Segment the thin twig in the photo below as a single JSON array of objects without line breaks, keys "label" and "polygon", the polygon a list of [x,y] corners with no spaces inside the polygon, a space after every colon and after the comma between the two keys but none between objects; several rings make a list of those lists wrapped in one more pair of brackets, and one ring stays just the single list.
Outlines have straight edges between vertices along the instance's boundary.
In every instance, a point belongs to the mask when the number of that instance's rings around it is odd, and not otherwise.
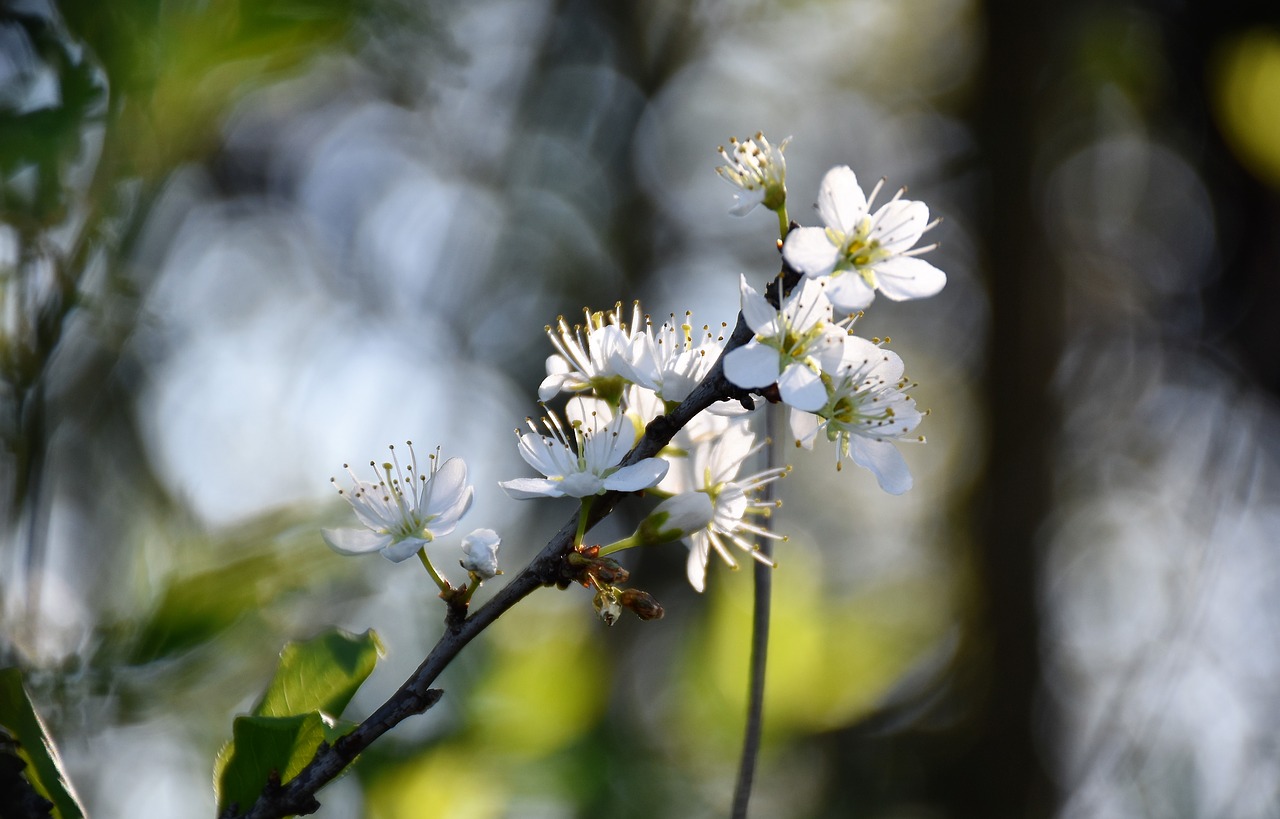
[{"label": "thin twig", "polygon": [[[753,575],[754,587],[751,650],[749,665],[748,706],[743,745],[731,814],[732,819],[746,819],[761,743],[767,654],[771,615],[771,596],[773,568],[759,561],[753,561]],[[777,464],[778,419],[780,407],[770,404],[766,409],[766,468],[773,469]],[[771,559],[773,555],[773,540],[762,536],[758,540],[758,549],[766,557]],[[773,502],[775,485],[772,481],[763,488],[762,499],[767,502]],[[771,517],[762,524],[771,529]]]},{"label": "thin twig", "polygon": [[[321,746],[313,759],[297,776],[277,788],[265,789],[243,819],[264,819],[310,813],[317,809],[314,792],[337,776],[359,754],[383,734],[408,717],[426,711],[440,696],[430,687],[447,665],[467,644],[505,612],[539,587],[566,584],[573,577],[564,559],[572,549],[578,521],[576,512],[526,567],[486,603],[466,619],[449,627],[417,670],[378,710],[332,746]],[[708,375],[676,409],[650,423],[642,439],[622,461],[623,466],[656,455],[684,425],[704,409],[721,400],[751,400],[746,392],[728,382],[723,373],[722,357]],[[600,496],[589,511],[588,528],[609,514],[622,494],[610,491]],[[724,350],[728,351],[746,342],[752,334],[739,315],[739,323]]]},{"label": "thin twig", "polygon": [[[341,773],[358,755],[381,736],[408,717],[427,711],[443,694],[430,687],[456,655],[483,630],[514,605],[541,586],[565,586],[575,578],[565,558],[572,551],[579,518],[576,512],[525,568],[486,603],[464,620],[447,624],[445,633],[411,677],[381,706],[361,724],[330,746],[321,744],[311,762],[286,784],[266,786],[255,803],[238,819],[268,819],[313,813],[319,806],[314,793]],[[741,313],[719,359],[708,374],[675,410],[650,422],[641,439],[620,463],[625,466],[657,455],[680,429],[715,402],[733,399],[751,405],[750,392],[729,383],[723,372],[724,354],[746,343],[753,336]],[[587,529],[609,515],[623,493],[609,491],[597,497],[588,514]],[[778,305],[779,286],[784,295],[798,280],[799,274],[784,265],[784,272],[768,287],[767,296]]]}]

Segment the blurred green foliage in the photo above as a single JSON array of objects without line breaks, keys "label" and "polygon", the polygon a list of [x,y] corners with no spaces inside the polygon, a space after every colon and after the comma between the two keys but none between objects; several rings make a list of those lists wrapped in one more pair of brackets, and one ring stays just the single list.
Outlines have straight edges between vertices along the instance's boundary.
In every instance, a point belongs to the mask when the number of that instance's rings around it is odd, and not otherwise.
[{"label": "blurred green foliage", "polygon": [[261,700],[250,714],[235,718],[232,739],[219,754],[214,767],[219,812],[237,804],[243,811],[251,805],[271,776],[283,784],[294,776],[310,761],[321,742],[332,743],[353,728],[355,723],[339,723],[336,719],[374,668],[383,648],[372,630],[358,636],[333,629],[304,642],[291,642],[284,647],[276,673]]},{"label": "blurred green foliage", "polygon": [[78,819],[86,814],[74,790],[66,777],[58,752],[25,687],[21,670],[16,668],[0,669],[0,728],[6,729],[17,743],[17,755],[26,763],[25,776],[39,794],[52,802],[55,815],[61,819]]},{"label": "blurred green foliage", "polygon": [[204,157],[219,144],[218,122],[240,96],[299,67],[322,50],[344,43],[363,4],[360,0],[321,0],[307,4],[293,0],[184,2],[170,3],[157,0],[135,0],[107,5],[73,0],[59,4],[70,29],[93,50],[111,79],[115,134],[120,137],[121,175],[136,175],[144,179],[160,179],[181,163]]}]

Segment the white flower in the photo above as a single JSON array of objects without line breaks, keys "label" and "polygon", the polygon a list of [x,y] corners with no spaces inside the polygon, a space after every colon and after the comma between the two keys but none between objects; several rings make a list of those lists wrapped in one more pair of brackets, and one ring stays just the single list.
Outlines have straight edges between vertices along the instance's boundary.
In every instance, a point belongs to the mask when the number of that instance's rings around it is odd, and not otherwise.
[{"label": "white flower", "polygon": [[461,546],[465,557],[459,563],[466,570],[477,575],[483,580],[490,579],[501,573],[497,563],[497,554],[501,541],[497,533],[493,529],[482,528],[475,530],[463,538]]},{"label": "white flower", "polygon": [[783,250],[785,260],[794,269],[810,278],[827,277],[827,295],[836,308],[850,314],[871,305],[877,289],[893,301],[929,297],[939,292],[947,281],[944,273],[915,255],[931,250],[935,245],[912,249],[923,233],[933,226],[924,203],[900,198],[906,189],[900,189],[891,200],[871,214],[869,209],[884,180],[877,184],[868,200],[850,168],[841,165],[830,170],[822,181],[817,208],[826,226],[798,228],[788,233]]},{"label": "white flower", "polygon": [[500,486],[514,499],[527,499],[538,497],[586,497],[612,490],[627,492],[642,490],[656,485],[667,472],[668,464],[660,458],[648,458],[624,467],[617,466],[634,444],[637,436],[635,426],[625,414],[612,415],[604,402],[573,399],[567,412],[570,422],[568,431],[556,415],[551,411],[541,420],[548,434],[541,434],[531,419],[526,419],[532,432],[519,435],[519,452],[526,462],[544,475],[544,479],[520,478],[501,482]]},{"label": "white flower", "polygon": [[614,402],[628,379],[619,368],[619,363],[627,361],[633,336],[641,331],[643,321],[638,302],[633,305],[633,319],[630,327],[620,319],[621,303],[607,313],[584,310],[586,324],[570,327],[563,316],[559,317],[556,327],[547,326],[545,330],[557,352],[546,360],[547,376],[538,388],[539,401],[547,401],[560,392],[594,392],[601,397]]},{"label": "white flower", "polygon": [[771,561],[760,552],[748,537],[761,537],[780,540],[781,536],[750,521],[749,516],[767,516],[777,504],[757,501],[754,496],[762,487],[786,474],[789,467],[769,469],[744,478],[737,477],[745,461],[761,449],[745,422],[732,422],[718,437],[695,444],[687,457],[673,458],[673,467],[662,487],[678,497],[694,493],[705,494],[712,503],[711,521],[684,539],[691,549],[687,564],[687,575],[692,587],[703,592],[710,553],[715,550],[732,568],[738,566],[728,547],[735,546],[762,562],[772,566]]},{"label": "white flower", "polygon": [[451,458],[441,463],[438,451],[430,456],[429,475],[420,474],[412,446],[409,442],[410,460],[407,470],[402,470],[394,446],[390,447],[392,461],[382,463],[380,476],[377,463],[371,461],[377,480],[373,482],[362,481],[345,465],[353,481],[352,491],[338,490],[350,504],[365,529],[322,529],[322,535],[327,544],[339,553],[353,555],[379,551],[388,559],[399,562],[411,557],[428,542],[452,532],[472,503],[473,488],[467,484],[467,467],[460,458]]},{"label": "white flower", "polygon": [[742,191],[735,196],[736,205],[729,211],[734,215],[745,215],[762,203],[770,210],[777,210],[785,204],[786,196],[785,181],[786,167],[783,152],[792,138],[788,137],[775,147],[771,145],[761,132],[757,132],[754,139],[739,141],[735,138],[730,138],[730,150],[721,146],[717,149],[726,164],[715,168],[720,177]]},{"label": "white flower", "polygon": [[776,310],[742,278],[740,284],[743,317],[756,335],[753,339],[725,355],[724,374],[731,382],[742,388],[763,388],[776,382],[781,399],[790,406],[809,411],[817,410],[826,402],[827,392],[820,375],[839,364],[845,332],[832,322],[832,307],[819,283],[808,279],[802,280],[780,310]]},{"label": "white flower", "polygon": [[679,494],[662,501],[639,525],[634,536],[635,545],[649,545],[663,543],[689,536],[706,527],[713,521],[714,507],[708,494],[694,491]]},{"label": "white flower", "polygon": [[798,444],[810,449],[819,430],[825,428],[827,438],[837,444],[837,469],[846,457],[871,471],[876,477],[882,489],[892,494],[901,494],[911,489],[913,481],[905,461],[895,446],[894,441],[924,442],[924,437],[910,434],[919,424],[923,415],[911,397],[901,391],[909,385],[903,380],[904,364],[898,355],[857,336],[847,336],[845,359],[834,379],[829,402],[815,414],[793,411],[791,415],[791,427]]},{"label": "white flower", "polygon": [[695,338],[692,322],[692,313],[686,312],[684,322],[678,322],[674,314],[657,331],[653,330],[651,322],[647,322],[643,332],[634,333],[625,364],[618,367],[627,372],[630,381],[653,391],[666,405],[674,405],[684,400],[710,370],[724,347],[726,326],[722,325],[714,332],[709,325],[704,325]]}]

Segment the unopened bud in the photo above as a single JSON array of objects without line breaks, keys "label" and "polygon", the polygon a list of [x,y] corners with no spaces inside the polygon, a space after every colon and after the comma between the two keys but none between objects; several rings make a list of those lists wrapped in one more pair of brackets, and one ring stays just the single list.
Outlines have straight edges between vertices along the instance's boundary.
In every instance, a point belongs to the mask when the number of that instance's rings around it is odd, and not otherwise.
[{"label": "unopened bud", "polygon": [[641,522],[633,536],[636,545],[654,545],[676,540],[706,528],[711,521],[714,513],[714,508],[710,498],[706,493],[693,491],[676,495],[663,501]]},{"label": "unopened bud", "polygon": [[493,529],[477,529],[462,539],[462,549],[464,557],[459,564],[469,572],[475,574],[484,581],[502,573],[498,568],[497,555],[501,540]]},{"label": "unopened bud", "polygon": [[622,591],[617,600],[620,605],[632,611],[636,616],[645,621],[660,619],[665,615],[662,607],[652,595],[639,589],[627,589]]},{"label": "unopened bud", "polygon": [[611,558],[598,558],[592,562],[588,572],[592,574],[602,583],[606,585],[615,585],[626,582],[629,578],[629,571],[623,567],[615,560]]}]

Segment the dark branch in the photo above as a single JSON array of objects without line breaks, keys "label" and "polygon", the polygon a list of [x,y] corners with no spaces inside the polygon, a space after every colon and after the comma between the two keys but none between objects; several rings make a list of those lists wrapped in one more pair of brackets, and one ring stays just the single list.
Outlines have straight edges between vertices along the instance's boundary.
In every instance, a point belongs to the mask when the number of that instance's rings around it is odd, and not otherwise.
[{"label": "dark branch", "polygon": [[[359,753],[406,718],[427,711],[444,693],[430,687],[456,655],[476,636],[527,595],[542,586],[563,585],[577,574],[564,558],[573,550],[578,518],[576,513],[520,572],[490,600],[464,620],[447,623],[446,631],[416,671],[378,710],[332,746],[321,745],[312,761],[295,777],[282,785],[268,785],[248,812],[238,819],[267,819],[312,813],[320,806],[313,795],[349,765]],[[723,372],[724,354],[750,341],[752,332],[740,313],[735,328],[711,371],[675,410],[650,422],[642,438],[620,463],[625,466],[657,455],[680,429],[715,402],[730,400],[751,404],[750,392],[729,383]],[[589,509],[588,529],[610,514],[624,493],[610,491],[599,496]],[[788,293],[800,276],[784,264],[783,271],[766,292],[771,302],[778,303],[778,283]]]}]

